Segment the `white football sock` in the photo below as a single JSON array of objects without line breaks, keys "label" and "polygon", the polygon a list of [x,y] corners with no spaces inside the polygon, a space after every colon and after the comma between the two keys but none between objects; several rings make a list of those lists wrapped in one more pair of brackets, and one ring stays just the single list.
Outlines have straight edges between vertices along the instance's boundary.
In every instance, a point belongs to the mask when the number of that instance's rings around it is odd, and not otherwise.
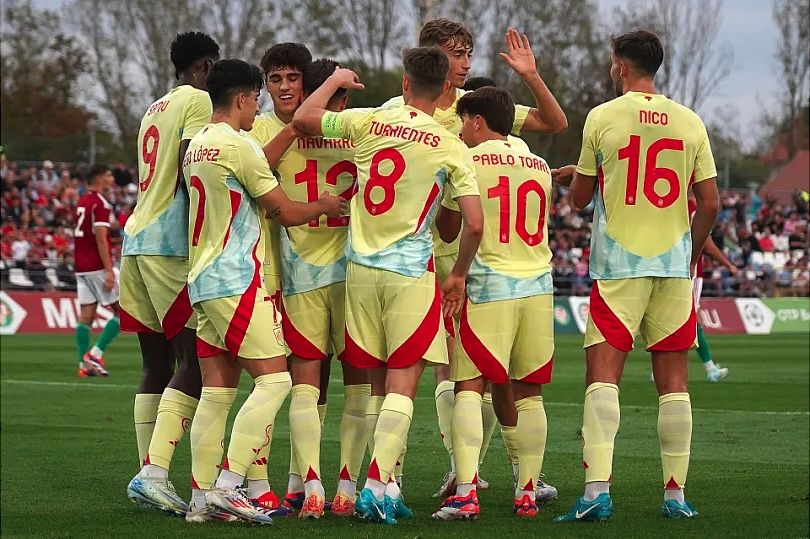
[{"label": "white football sock", "polygon": [[288,484],[287,491],[293,493],[303,492],[305,489],[304,483],[300,475],[294,474],[289,474]]},{"label": "white football sock", "polygon": [[262,479],[260,480],[248,480],[248,497],[251,499],[257,499],[265,493],[271,490],[271,488],[267,479]]},{"label": "white football sock", "polygon": [[670,500],[674,500],[681,504],[685,503],[684,493],[684,489],[664,489],[664,501]]},{"label": "white football sock", "polygon": [[230,470],[222,469],[215,485],[216,488],[229,489],[233,489],[239,486],[241,486],[244,480],[244,476],[238,474]]},{"label": "white football sock", "polygon": [[356,482],[349,480],[339,480],[337,490],[347,495],[351,499],[355,498],[356,492]]},{"label": "white football sock", "polygon": [[586,501],[592,501],[596,499],[600,494],[605,493],[609,493],[609,489],[610,483],[606,481],[596,481],[592,482],[585,483],[585,491],[583,497]]},{"label": "white football sock", "polygon": [[371,490],[375,497],[378,501],[382,501],[386,490],[386,484],[380,481],[373,479],[368,478],[365,483],[365,487]]},{"label": "white football sock", "polygon": [[168,470],[159,466],[152,464],[145,464],[140,473],[141,476],[148,479],[167,480],[168,478]]}]

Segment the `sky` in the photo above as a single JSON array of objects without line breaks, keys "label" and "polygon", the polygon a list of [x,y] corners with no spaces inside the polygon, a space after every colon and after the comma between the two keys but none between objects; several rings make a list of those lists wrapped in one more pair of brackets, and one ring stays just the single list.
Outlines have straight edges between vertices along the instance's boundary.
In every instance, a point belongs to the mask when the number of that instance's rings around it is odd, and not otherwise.
[{"label": "sky", "polygon": [[[775,55],[778,36],[778,30],[772,16],[773,0],[725,0],[722,7],[723,19],[717,42],[730,44],[734,51],[733,71],[719,85],[703,106],[701,112],[706,117],[711,118],[715,110],[721,107],[732,106],[738,110],[739,126],[745,139],[752,140],[746,134],[752,131],[757,134],[761,131],[760,122],[764,107],[771,107],[772,98],[766,97],[773,94],[777,75]],[[597,0],[601,11],[607,15],[616,7],[626,4],[620,0]]]},{"label": "sky", "polygon": [[[774,0],[725,0],[722,7],[723,19],[717,44],[730,44],[734,51],[734,66],[729,76],[721,82],[699,112],[709,121],[717,109],[730,106],[737,110],[738,125],[745,140],[754,140],[761,131],[760,122],[764,107],[771,107],[767,96],[773,93],[776,75],[775,55],[778,31],[771,15]],[[621,0],[596,0],[604,20],[608,20],[613,9],[626,3]],[[60,8],[65,2],[61,0],[34,0],[35,5],[42,8]]]}]

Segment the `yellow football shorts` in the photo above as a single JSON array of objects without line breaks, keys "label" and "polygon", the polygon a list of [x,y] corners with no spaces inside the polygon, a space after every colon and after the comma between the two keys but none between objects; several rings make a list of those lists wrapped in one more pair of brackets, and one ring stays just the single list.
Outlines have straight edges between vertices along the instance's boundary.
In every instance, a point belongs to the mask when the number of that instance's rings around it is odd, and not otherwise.
[{"label": "yellow football shorts", "polygon": [[433,265],[419,278],[408,277],[391,271],[367,267],[349,261],[347,271],[345,303],[346,307],[345,358],[350,364],[358,368],[374,368],[384,366],[391,368],[401,368],[409,366],[423,358],[430,363],[447,364],[446,343],[442,329],[441,297]]},{"label": "yellow football shorts", "polygon": [[460,316],[459,335],[461,346],[457,346],[451,366],[451,380],[456,381],[470,380],[482,376],[495,384],[505,384],[511,379],[528,383],[545,384],[551,381],[554,347],[553,294],[543,294],[524,298],[485,302],[476,304],[466,300]]},{"label": "yellow football shorts", "polygon": [[319,360],[328,359],[333,351],[340,360],[344,359],[345,309],[345,282],[339,282],[313,290],[282,297],[283,326],[285,339],[292,354],[302,359],[311,360]]},{"label": "yellow football shorts", "polygon": [[185,327],[192,329],[196,328],[196,318],[189,300],[187,283],[188,269],[188,258],[143,255],[123,256],[120,272],[120,318],[122,330],[133,332],[151,332],[164,333],[169,340],[174,337]]},{"label": "yellow football shorts", "polygon": [[281,312],[276,308],[273,296],[271,296],[257,278],[241,296],[232,296],[202,301],[194,305],[194,309],[197,314],[197,354],[201,359],[223,353],[229,354],[232,358],[257,359],[267,359],[286,355]]},{"label": "yellow football shorts", "polygon": [[682,351],[695,347],[697,325],[693,302],[691,279],[685,278],[639,277],[637,278],[594,281],[590,299],[590,312],[585,334],[584,349],[605,341],[618,350],[627,352],[632,351],[635,334],[640,334],[648,351]]}]

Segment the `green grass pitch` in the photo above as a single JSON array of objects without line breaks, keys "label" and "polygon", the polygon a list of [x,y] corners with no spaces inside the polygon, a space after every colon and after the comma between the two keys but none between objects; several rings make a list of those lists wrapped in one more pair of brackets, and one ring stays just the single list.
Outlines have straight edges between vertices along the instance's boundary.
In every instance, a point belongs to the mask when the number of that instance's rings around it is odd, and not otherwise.
[{"label": "green grass pitch", "polygon": [[[495,435],[482,472],[492,487],[481,494],[482,514],[477,522],[435,522],[429,517],[439,501],[431,497],[447,468],[447,456],[437,434],[431,371],[426,372],[418,395],[405,466],[405,495],[417,518],[392,528],[327,516],[320,522],[278,518],[270,530],[238,524],[188,525],[181,519],[138,509],[125,498],[125,486],[138,467],[132,420],[132,400],[141,367],[136,338],[121,336],[108,351],[109,379],[77,380],[72,336],[3,336],[0,351],[2,402],[2,537],[258,537],[263,535],[321,537],[603,537],[735,537],[808,537],[809,366],[807,336],[710,337],[716,358],[731,369],[730,379],[717,385],[706,382],[698,358],[691,360],[691,393],[694,410],[694,430],[687,496],[702,514],[694,521],[665,521],[658,516],[661,493],[660,461],[656,431],[657,400],[645,354],[636,351],[628,361],[621,389],[622,421],[616,444],[612,491],[616,512],[612,521],[600,524],[554,524],[551,517],[566,511],[582,489],[580,426],[584,368],[580,336],[560,336],[557,340],[554,379],[544,392],[549,429],[544,470],[547,480],[558,487],[561,498],[533,519],[519,519],[511,514],[511,477],[499,433]],[[333,379],[322,449],[322,468],[328,495],[333,495],[337,473],[339,416],[342,406],[340,382]],[[271,454],[270,481],[280,495],[284,493],[289,455],[287,407],[278,416]],[[188,493],[190,463],[188,437],[178,449],[171,475],[180,492]],[[246,395],[249,382],[245,379],[231,418]]]}]

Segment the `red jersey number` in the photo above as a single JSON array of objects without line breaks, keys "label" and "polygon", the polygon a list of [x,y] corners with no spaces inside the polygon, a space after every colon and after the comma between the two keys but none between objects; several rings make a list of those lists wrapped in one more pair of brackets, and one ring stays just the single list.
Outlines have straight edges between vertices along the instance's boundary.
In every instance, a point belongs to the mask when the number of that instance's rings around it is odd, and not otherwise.
[{"label": "red jersey number", "polygon": [[[406,164],[404,158],[400,152],[393,148],[387,148],[379,151],[373,156],[371,161],[369,178],[365,185],[363,195],[364,206],[369,213],[374,216],[384,214],[394,206],[396,196],[395,185],[402,177],[406,168]],[[383,189],[384,197],[378,202],[373,201],[371,195],[375,189]],[[393,166],[390,172],[386,174],[380,172],[381,163],[390,161]]]},{"label": "red jersey number", "polygon": [[151,125],[145,132],[141,147],[142,153],[141,157],[145,165],[148,166],[148,173],[146,179],[139,183],[141,192],[146,191],[153,180],[156,168],[160,136],[159,131],[156,125]]},{"label": "red jersey number", "polygon": [[[547,196],[541,185],[535,179],[529,179],[518,186],[516,193],[516,204],[515,231],[524,243],[530,246],[535,246],[541,243],[544,237],[546,207],[547,203]],[[488,198],[499,198],[499,243],[509,243],[511,227],[511,201],[510,178],[506,176],[499,176],[498,185],[488,188],[487,193]],[[527,222],[527,205],[530,194],[536,194],[539,199],[539,212],[535,232],[529,232]]]},{"label": "red jersey number", "polygon": [[[349,174],[352,178],[351,185],[337,196],[348,201],[357,193],[357,167],[352,161],[344,160],[335,164],[327,170],[325,177],[325,184],[335,187],[341,174]],[[320,191],[318,183],[318,160],[307,160],[304,169],[294,175],[295,184],[305,183],[307,190],[307,199],[310,203],[318,200]],[[327,217],[326,227],[343,227],[348,226],[349,216],[335,218]],[[319,220],[309,221],[308,227],[319,227]]]},{"label": "red jersey number", "polygon": [[[681,188],[679,179],[676,171],[669,168],[656,166],[658,155],[664,150],[683,151],[684,145],[683,140],[668,138],[662,138],[653,142],[646,150],[645,166],[643,184],[643,192],[646,199],[654,206],[658,208],[666,208],[674,204],[680,196]],[[628,167],[625,197],[625,204],[631,206],[636,204],[638,192],[641,146],[641,137],[637,135],[631,135],[628,145],[618,150],[618,160],[628,160]],[[664,180],[667,185],[667,192],[661,195],[656,192],[655,187],[658,180]]]}]

